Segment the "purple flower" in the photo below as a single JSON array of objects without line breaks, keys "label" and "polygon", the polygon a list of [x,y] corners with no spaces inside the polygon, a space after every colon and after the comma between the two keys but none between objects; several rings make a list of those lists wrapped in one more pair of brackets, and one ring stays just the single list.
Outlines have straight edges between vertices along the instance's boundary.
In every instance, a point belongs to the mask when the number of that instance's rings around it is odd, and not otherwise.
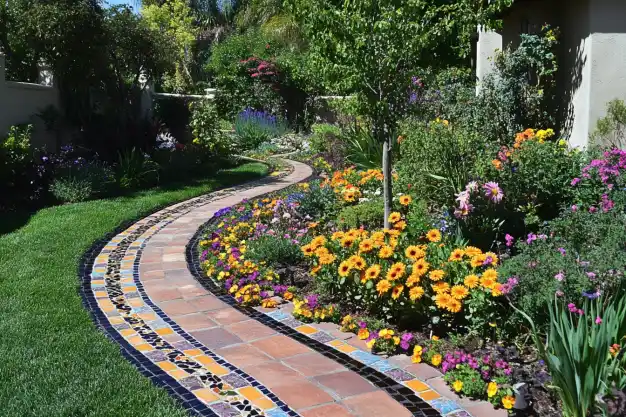
[{"label": "purple flower", "polygon": [[530,245],[531,243],[537,239],[537,235],[533,234],[534,233],[529,233],[526,240],[526,243]]},{"label": "purple flower", "polygon": [[497,203],[501,202],[503,198],[503,193],[501,189],[498,184],[499,183],[493,182],[488,182],[483,185],[483,189],[485,193],[485,197],[491,200],[492,202]]},{"label": "purple flower", "polygon": [[582,294],[585,297],[591,300],[593,300],[599,297],[600,295],[600,293],[598,291],[594,292],[587,292],[583,291]]},{"label": "purple flower", "polygon": [[560,247],[561,248],[558,248],[559,253],[560,252],[562,256],[565,256],[566,254],[566,250],[564,248]]},{"label": "purple flower", "polygon": [[515,239],[514,238],[514,237],[509,234],[506,234],[505,237],[506,245],[507,247],[511,247],[513,244]]},{"label": "purple flower", "polygon": [[596,278],[596,274],[593,272],[586,272],[587,277],[591,280],[594,280]]},{"label": "purple flower", "polygon": [[362,329],[366,329],[367,327],[367,323],[363,321],[360,321],[359,324],[359,328]]},{"label": "purple flower", "polygon": [[563,280],[565,277],[565,275],[563,271],[559,271],[554,277],[557,281],[563,281]]}]

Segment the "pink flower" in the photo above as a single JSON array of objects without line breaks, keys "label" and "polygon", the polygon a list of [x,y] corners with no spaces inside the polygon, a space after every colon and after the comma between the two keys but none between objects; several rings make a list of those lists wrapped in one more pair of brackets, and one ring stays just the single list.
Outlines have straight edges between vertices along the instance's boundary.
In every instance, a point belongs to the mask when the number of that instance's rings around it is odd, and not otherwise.
[{"label": "pink flower", "polygon": [[580,178],[573,178],[571,182],[571,186],[575,186],[580,182]]},{"label": "pink flower", "polygon": [[602,322],[602,321],[601,317],[597,316],[599,317],[596,317],[595,322],[597,324],[601,324]]},{"label": "pink flower", "polygon": [[574,212],[576,212],[578,208],[577,209],[577,205],[572,205],[571,207],[571,211]]},{"label": "pink flower", "polygon": [[563,271],[560,271],[553,277],[557,280],[562,282],[565,277],[565,275]]},{"label": "pink flower", "polygon": [[493,182],[489,182],[483,185],[483,189],[485,192],[485,197],[489,198],[492,202],[497,203],[501,202],[503,198],[503,193],[501,189],[498,184],[499,183]]},{"label": "pink flower", "polygon": [[514,241],[514,237],[509,234],[506,234],[505,236],[506,246],[509,247],[513,245]]}]

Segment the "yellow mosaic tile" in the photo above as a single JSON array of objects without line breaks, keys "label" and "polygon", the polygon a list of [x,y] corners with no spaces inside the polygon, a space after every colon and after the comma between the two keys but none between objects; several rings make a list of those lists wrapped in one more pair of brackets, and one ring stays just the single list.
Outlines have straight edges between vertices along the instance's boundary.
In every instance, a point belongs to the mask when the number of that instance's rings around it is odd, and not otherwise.
[{"label": "yellow mosaic tile", "polygon": [[166,371],[171,371],[177,369],[177,367],[172,363],[168,361],[163,361],[155,363],[160,367],[160,368]]},{"label": "yellow mosaic tile", "polygon": [[194,360],[204,365],[208,365],[214,363],[214,360],[208,356],[206,355],[200,355],[194,358]]},{"label": "yellow mosaic tile", "polygon": [[108,295],[107,291],[95,291],[94,293],[95,297],[107,297]]},{"label": "yellow mosaic tile", "polygon": [[149,351],[154,350],[152,346],[149,344],[145,343],[143,344],[142,344],[134,346],[137,350],[142,351]]},{"label": "yellow mosaic tile", "polygon": [[343,345],[337,346],[337,350],[338,350],[345,353],[349,353],[353,352],[357,350],[358,349],[350,345],[345,344]]},{"label": "yellow mosaic tile", "polygon": [[144,306],[144,304],[143,300],[136,298],[135,299],[131,299],[126,302],[132,307],[140,307]]},{"label": "yellow mosaic tile", "polygon": [[92,281],[91,279],[91,284],[98,285],[105,285],[105,280],[99,280],[93,279]]},{"label": "yellow mosaic tile", "polygon": [[211,363],[213,364],[204,365],[205,368],[210,372],[216,375],[221,376],[228,374],[230,372],[225,368],[224,368],[216,363]]},{"label": "yellow mosaic tile", "polygon": [[168,371],[168,374],[174,378],[178,380],[183,379],[189,376],[189,374],[182,370],[178,369],[176,370]]},{"label": "yellow mosaic tile", "polygon": [[205,403],[210,403],[215,401],[219,399],[219,397],[214,394],[210,389],[206,388],[202,388],[194,391],[193,392],[196,396],[199,399]]},{"label": "yellow mosaic tile", "polygon": [[249,400],[251,401],[257,399],[262,398],[263,394],[255,388],[250,386],[246,387],[244,387],[239,390],[239,393]]},{"label": "yellow mosaic tile", "polygon": [[334,340],[333,340],[328,343],[330,346],[337,347],[343,345],[345,345],[346,344],[342,341],[336,339]]},{"label": "yellow mosaic tile", "polygon": [[135,330],[133,329],[122,329],[124,330],[120,330],[119,332],[122,336],[127,337],[131,336],[131,335],[135,334]]},{"label": "yellow mosaic tile", "polygon": [[418,396],[422,398],[423,400],[428,401],[436,399],[442,397],[436,392],[431,390],[423,392],[419,393],[418,392]]},{"label": "yellow mosaic tile", "polygon": [[429,386],[418,380],[411,380],[404,383],[410,388],[417,392],[420,392],[425,391],[429,389]]},{"label": "yellow mosaic tile", "polygon": [[306,334],[312,334],[317,332],[317,328],[316,330],[314,327],[306,325],[302,326],[301,326],[294,328],[301,333]]},{"label": "yellow mosaic tile", "polygon": [[258,398],[260,399],[251,400],[252,403],[258,407],[264,410],[275,408],[276,406],[272,401],[266,398]]},{"label": "yellow mosaic tile", "polygon": [[140,345],[144,343],[145,343],[143,338],[137,335],[138,336],[134,336],[128,337],[126,338],[129,343],[134,346]]},{"label": "yellow mosaic tile", "polygon": [[156,333],[162,336],[173,334],[174,332],[171,328],[167,327],[163,328],[161,328],[156,330]]},{"label": "yellow mosaic tile", "polygon": [[156,319],[156,315],[153,313],[139,313],[138,315],[142,320],[147,321],[151,321]]},{"label": "yellow mosaic tile", "polygon": [[125,323],[125,320],[121,317],[110,317],[109,320],[110,323],[113,324],[121,324]]},{"label": "yellow mosaic tile", "polygon": [[187,356],[192,357],[197,356],[203,354],[202,350],[198,349],[190,349],[188,350],[184,350],[183,353]]},{"label": "yellow mosaic tile", "polygon": [[123,290],[125,293],[131,292],[135,292],[137,291],[137,287],[131,286],[133,287],[124,287]]}]

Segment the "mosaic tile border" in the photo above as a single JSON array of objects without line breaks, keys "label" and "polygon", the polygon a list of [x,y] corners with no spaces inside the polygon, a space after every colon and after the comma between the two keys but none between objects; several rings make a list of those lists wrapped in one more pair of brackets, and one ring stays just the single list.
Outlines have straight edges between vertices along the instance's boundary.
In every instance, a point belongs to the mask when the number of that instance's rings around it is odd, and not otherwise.
[{"label": "mosaic tile border", "polygon": [[235,301],[233,297],[211,279],[207,279],[200,265],[198,246],[204,231],[216,219],[210,219],[198,229],[186,247],[186,258],[189,271],[204,288],[225,303],[251,318],[260,322],[282,334],[300,342],[362,376],[387,393],[416,416],[472,417],[455,402],[442,396],[428,385],[408,372],[394,366],[382,357],[358,349],[332,336],[328,333],[310,326],[279,310],[269,311],[242,306]]},{"label": "mosaic tile border", "polygon": [[176,205],[172,208],[159,211],[134,223],[128,222],[94,244],[83,256],[79,265],[80,293],[85,307],[91,314],[96,326],[109,338],[119,344],[123,355],[157,385],[164,388],[193,415],[226,417],[237,416],[257,416],[282,417],[298,415],[266,388],[251,377],[212,352],[184,331],[148,298],[139,277],[139,265],[142,251],[150,237],[170,223],[195,208],[245,190],[275,181],[290,173],[283,173],[201,196]]}]

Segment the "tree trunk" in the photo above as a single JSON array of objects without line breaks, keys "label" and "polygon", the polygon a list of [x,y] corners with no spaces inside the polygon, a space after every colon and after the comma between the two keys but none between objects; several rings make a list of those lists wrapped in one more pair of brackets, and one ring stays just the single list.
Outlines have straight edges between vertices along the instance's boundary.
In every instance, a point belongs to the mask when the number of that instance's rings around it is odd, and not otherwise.
[{"label": "tree trunk", "polygon": [[388,230],[390,227],[389,218],[392,208],[392,178],[391,171],[392,173],[391,149],[392,145],[391,140],[391,136],[388,132],[383,143],[383,159],[382,163],[384,178],[383,182],[384,210],[384,227]]}]

